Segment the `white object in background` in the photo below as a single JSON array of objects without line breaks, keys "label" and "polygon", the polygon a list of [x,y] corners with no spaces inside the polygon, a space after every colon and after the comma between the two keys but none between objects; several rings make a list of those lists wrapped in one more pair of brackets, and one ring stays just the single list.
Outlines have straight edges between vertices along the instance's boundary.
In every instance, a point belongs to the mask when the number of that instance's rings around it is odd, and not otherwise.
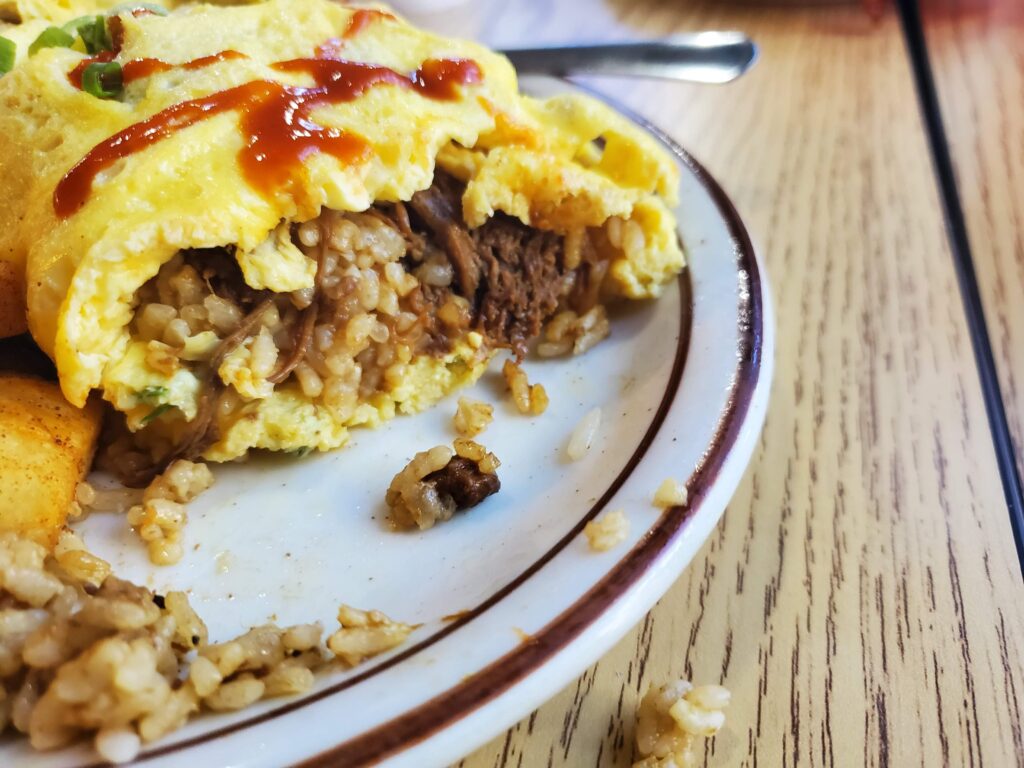
[{"label": "white object in background", "polygon": [[473,0],[392,0],[388,4],[398,12],[403,15],[412,15],[428,13],[434,13],[440,11],[453,9],[458,6],[468,6],[472,4]]},{"label": "white object in background", "polygon": [[443,35],[486,42],[486,30],[492,5],[488,0],[401,0],[389,4],[394,10],[414,25]]}]

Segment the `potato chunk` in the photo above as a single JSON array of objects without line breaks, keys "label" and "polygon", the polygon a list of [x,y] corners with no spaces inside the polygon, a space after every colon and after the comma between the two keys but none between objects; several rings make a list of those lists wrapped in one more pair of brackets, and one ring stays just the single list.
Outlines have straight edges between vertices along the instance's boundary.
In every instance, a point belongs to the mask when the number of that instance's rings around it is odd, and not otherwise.
[{"label": "potato chunk", "polygon": [[89,469],[95,448],[101,420],[101,410],[98,401],[90,402],[85,409],[75,408],[66,401],[58,384],[24,376],[0,373],[0,531],[17,531],[49,546],[53,545],[65,520],[77,485]]}]

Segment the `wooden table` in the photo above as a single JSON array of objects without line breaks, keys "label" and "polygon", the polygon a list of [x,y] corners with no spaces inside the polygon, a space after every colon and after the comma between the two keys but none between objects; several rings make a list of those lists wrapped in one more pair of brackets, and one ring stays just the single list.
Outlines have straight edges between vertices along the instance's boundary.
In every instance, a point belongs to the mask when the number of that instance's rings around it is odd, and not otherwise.
[{"label": "wooden table", "polygon": [[1024,472],[1024,4],[1018,0],[994,0],[981,6],[964,0],[944,0],[925,15],[925,29],[932,54],[939,97],[957,172],[978,277],[984,299],[1009,422],[1016,443],[1019,465]]},{"label": "wooden table", "polygon": [[[762,60],[744,79],[726,87],[606,80],[591,83],[661,125],[708,166],[732,196],[762,250],[777,306],[778,349],[772,403],[759,450],[719,528],[677,583],[643,622],[573,685],[459,766],[628,766],[632,757],[632,727],[639,698],[649,685],[681,675],[698,682],[721,682],[734,692],[725,730],[706,748],[709,766],[1024,766],[1024,587],[907,52],[894,11],[871,20],[858,5],[666,0],[522,0],[484,3],[424,20],[436,27],[478,37],[496,46],[554,41],[643,37],[703,28],[736,28],[748,32],[762,47]],[[1007,0],[1001,13],[933,6],[925,16],[1010,419],[1020,446],[1024,420],[1024,36],[1018,0]]]}]

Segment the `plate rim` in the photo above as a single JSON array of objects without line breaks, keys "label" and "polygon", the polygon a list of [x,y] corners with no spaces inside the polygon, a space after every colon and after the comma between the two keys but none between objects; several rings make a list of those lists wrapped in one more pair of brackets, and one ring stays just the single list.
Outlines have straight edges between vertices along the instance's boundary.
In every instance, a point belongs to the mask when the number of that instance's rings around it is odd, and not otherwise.
[{"label": "plate rim", "polygon": [[[667,508],[638,543],[581,596],[526,641],[450,688],[386,721],[333,746],[292,763],[297,766],[372,765],[401,756],[435,738],[440,733],[492,704],[564,651],[624,598],[642,577],[656,567],[674,541],[686,531],[688,521],[698,516],[703,501],[739,438],[761,380],[765,335],[765,316],[770,317],[770,299],[751,238],[735,206],[720,185],[698,160],[660,128],[609,96],[577,82],[549,78],[585,92],[612,107],[662,143],[708,195],[720,215],[735,249],[735,266],[739,282],[737,359],[732,388],[718,419],[712,440],[686,481],[690,496],[688,506]],[[593,504],[569,533],[510,583],[476,607],[474,614],[489,609],[531,576],[580,534],[583,524],[597,514],[634,469],[658,433],[675,398],[692,343],[693,287],[688,268],[680,276],[681,301],[684,311],[675,363],[657,414],[631,458],[599,501]],[[142,753],[137,760],[141,763],[178,753],[184,757],[192,750],[232,732],[248,730],[295,708],[285,706],[259,716]],[[422,649],[419,644],[363,673],[369,675],[394,665]],[[439,634],[448,635],[466,622],[458,620]],[[325,697],[313,696],[295,701],[297,707]],[[95,768],[106,763],[89,763],[81,768]],[[358,683],[363,676],[356,676],[345,688]]]},{"label": "plate rim", "polygon": [[[675,539],[683,533],[687,522],[697,515],[706,496],[739,439],[760,383],[765,345],[765,318],[768,313],[767,281],[763,278],[755,247],[738,211],[720,184],[696,158],[656,125],[611,97],[579,83],[562,80],[604,102],[654,136],[692,175],[713,201],[736,248],[736,268],[740,285],[738,310],[740,330],[733,387],[704,455],[687,479],[689,498],[687,506],[667,508],[641,540],[583,595],[529,639],[463,681],[402,714],[348,740],[295,763],[303,768],[341,765],[370,766],[392,758],[423,743],[496,700],[546,664],[576,640],[635,586],[638,580],[655,567]],[[680,383],[676,380],[662,407],[671,404]],[[685,364],[688,348],[679,357]]]}]

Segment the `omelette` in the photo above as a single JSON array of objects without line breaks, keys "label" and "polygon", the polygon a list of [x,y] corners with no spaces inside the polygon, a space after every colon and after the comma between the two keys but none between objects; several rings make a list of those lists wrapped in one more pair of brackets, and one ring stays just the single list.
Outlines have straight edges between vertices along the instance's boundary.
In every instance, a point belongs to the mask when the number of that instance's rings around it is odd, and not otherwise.
[{"label": "omelette", "polygon": [[254,449],[300,452],[338,448],[352,429],[429,407],[455,388],[474,382],[501,349],[521,357],[552,318],[568,311],[580,316],[613,299],[654,299],[685,264],[672,218],[679,173],[670,156],[647,134],[600,102],[578,95],[536,99],[520,93],[511,63],[481,45],[422,32],[383,7],[357,8],[325,0],[274,0],[244,5],[177,4],[169,10],[140,2],[97,13],[110,2],[10,2],[20,23],[0,27],[8,62],[0,81],[0,258],[24,274],[29,331],[54,362],[65,398],[81,407],[94,389],[122,416],[138,451],[126,477],[140,484],[175,458],[231,461]]}]

